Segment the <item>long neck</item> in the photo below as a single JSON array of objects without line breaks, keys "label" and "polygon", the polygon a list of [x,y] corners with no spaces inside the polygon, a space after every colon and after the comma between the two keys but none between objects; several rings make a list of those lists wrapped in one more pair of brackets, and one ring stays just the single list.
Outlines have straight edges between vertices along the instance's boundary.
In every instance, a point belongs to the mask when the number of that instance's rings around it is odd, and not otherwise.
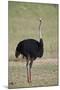
[{"label": "long neck", "polygon": [[41,28],[41,21],[40,19],[39,28],[39,39],[43,38],[42,37]]}]

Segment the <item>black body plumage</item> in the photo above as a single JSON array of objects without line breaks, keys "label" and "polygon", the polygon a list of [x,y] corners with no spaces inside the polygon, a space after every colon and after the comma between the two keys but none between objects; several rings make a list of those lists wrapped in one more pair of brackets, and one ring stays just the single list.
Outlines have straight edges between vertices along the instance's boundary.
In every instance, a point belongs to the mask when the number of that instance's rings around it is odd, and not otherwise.
[{"label": "black body plumage", "polygon": [[32,39],[28,39],[24,40],[18,43],[18,45],[17,45],[15,54],[16,58],[21,54],[27,58],[27,60],[29,56],[31,60],[34,60],[38,57],[42,57],[43,55],[44,48],[43,47],[43,40],[41,39],[40,38],[40,42],[36,40]]}]

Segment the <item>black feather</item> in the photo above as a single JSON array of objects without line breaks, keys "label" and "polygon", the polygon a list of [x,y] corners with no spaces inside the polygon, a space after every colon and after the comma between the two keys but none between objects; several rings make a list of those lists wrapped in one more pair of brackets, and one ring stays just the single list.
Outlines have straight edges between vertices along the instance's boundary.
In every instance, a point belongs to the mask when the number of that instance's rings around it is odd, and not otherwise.
[{"label": "black feather", "polygon": [[43,47],[43,40],[41,38],[39,43],[37,40],[31,39],[27,39],[25,40],[24,40],[18,43],[18,45],[17,45],[15,54],[16,58],[21,54],[27,58],[27,60],[29,56],[31,60],[32,58],[34,60],[38,57],[42,57],[43,55],[44,48]]}]

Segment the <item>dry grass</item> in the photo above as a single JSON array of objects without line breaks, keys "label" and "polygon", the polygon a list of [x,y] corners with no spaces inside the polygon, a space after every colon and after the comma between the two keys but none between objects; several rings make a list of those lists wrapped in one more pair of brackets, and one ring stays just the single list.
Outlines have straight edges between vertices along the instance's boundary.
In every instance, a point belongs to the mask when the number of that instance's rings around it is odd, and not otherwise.
[{"label": "dry grass", "polygon": [[26,70],[26,65],[25,67],[26,62],[22,62],[18,61],[17,62],[11,61],[9,61],[9,79],[8,77],[9,81],[9,88],[15,88],[28,87],[32,87],[36,86],[34,87],[41,86],[39,87],[44,86],[52,86],[50,85],[54,86],[52,85],[58,85],[58,66],[57,59],[45,59],[47,60],[43,59],[42,60],[36,59],[38,60],[34,61],[32,69],[32,81],[29,85],[29,83],[27,83]]}]

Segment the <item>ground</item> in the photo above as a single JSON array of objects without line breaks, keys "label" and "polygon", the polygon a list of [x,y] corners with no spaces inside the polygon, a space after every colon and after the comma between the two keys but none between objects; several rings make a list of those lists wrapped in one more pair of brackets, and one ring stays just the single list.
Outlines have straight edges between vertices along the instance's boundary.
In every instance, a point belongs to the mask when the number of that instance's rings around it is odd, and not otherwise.
[{"label": "ground", "polygon": [[27,82],[26,69],[26,62],[16,61],[9,61],[9,88],[17,88],[28,87],[32,87],[36,86],[34,87],[40,86],[38,87],[45,86],[49,86],[58,85],[58,61],[55,57],[55,59],[36,59],[33,64],[32,69],[32,82],[30,84]]}]

